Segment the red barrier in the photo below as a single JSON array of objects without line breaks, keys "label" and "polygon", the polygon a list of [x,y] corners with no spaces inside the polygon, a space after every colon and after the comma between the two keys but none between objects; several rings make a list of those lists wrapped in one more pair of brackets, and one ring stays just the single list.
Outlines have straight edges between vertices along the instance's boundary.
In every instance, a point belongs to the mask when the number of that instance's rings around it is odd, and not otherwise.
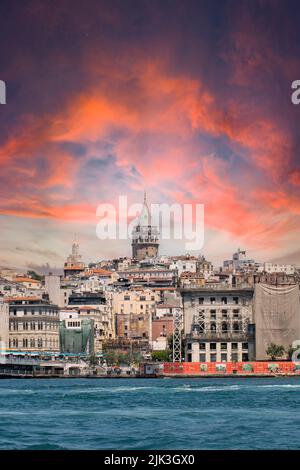
[{"label": "red barrier", "polygon": [[169,375],[230,375],[234,374],[243,375],[275,375],[295,374],[300,375],[300,363],[289,362],[271,361],[269,362],[226,362],[228,363],[220,362],[193,362],[171,363],[164,363],[163,370],[164,374]]}]

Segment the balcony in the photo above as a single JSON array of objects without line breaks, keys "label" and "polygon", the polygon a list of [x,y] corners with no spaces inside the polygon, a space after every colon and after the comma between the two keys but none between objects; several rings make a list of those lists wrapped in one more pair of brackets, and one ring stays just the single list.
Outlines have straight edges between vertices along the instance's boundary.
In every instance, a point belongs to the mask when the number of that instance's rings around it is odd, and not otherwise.
[{"label": "balcony", "polygon": [[247,342],[248,340],[248,334],[242,331],[230,332],[216,332],[210,331],[208,332],[204,332],[202,333],[198,332],[194,332],[186,335],[186,338],[189,339],[204,340],[217,341],[232,342],[230,341],[237,342]]}]

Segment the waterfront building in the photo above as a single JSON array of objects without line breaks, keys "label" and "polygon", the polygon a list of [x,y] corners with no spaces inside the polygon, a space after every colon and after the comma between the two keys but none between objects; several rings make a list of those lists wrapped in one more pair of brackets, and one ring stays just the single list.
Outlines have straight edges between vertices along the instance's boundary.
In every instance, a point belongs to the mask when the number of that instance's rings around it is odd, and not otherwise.
[{"label": "waterfront building", "polygon": [[60,353],[86,354],[90,354],[89,355],[94,353],[94,320],[90,319],[82,318],[73,318],[71,317],[64,320],[60,321],[59,329],[60,343]]},{"label": "waterfront building", "polygon": [[182,300],[183,304],[184,332],[186,343],[185,359],[189,362],[245,361],[253,360],[255,355],[254,346],[253,305],[253,289],[247,288],[242,289],[220,286],[216,288],[197,288],[181,289]]},{"label": "waterfront building", "polygon": [[157,257],[158,253],[159,243],[159,233],[158,228],[152,225],[151,218],[151,214],[147,202],[145,193],[144,202],[141,213],[139,217],[137,225],[134,228],[132,234],[132,258],[139,261],[148,258],[153,258]]},{"label": "waterfront building", "polygon": [[95,352],[101,352],[104,341],[114,338],[114,328],[111,302],[108,301],[104,293],[83,292],[81,293],[73,293],[69,298],[69,304],[65,310],[78,311],[78,317],[82,319],[89,319],[94,321],[94,348]]},{"label": "waterfront building", "polygon": [[4,351],[8,348],[9,344],[9,308],[8,304],[0,300],[0,353]]},{"label": "waterfront building", "polygon": [[174,328],[173,315],[171,314],[167,314],[158,318],[152,318],[151,335],[151,346],[152,350],[166,350],[168,347],[168,339],[173,333]]},{"label": "waterfront building", "polygon": [[59,322],[59,311],[58,306],[39,298],[27,297],[17,297],[8,301],[9,305],[9,349],[16,350],[23,352],[48,351],[59,351],[59,336],[58,332]]},{"label": "waterfront building", "polygon": [[282,346],[287,350],[296,341],[300,339],[300,308],[299,285],[288,285],[276,286],[259,283],[255,285],[254,306],[254,314],[256,334],[256,360],[263,360],[268,359],[266,352],[267,347],[271,343]]}]

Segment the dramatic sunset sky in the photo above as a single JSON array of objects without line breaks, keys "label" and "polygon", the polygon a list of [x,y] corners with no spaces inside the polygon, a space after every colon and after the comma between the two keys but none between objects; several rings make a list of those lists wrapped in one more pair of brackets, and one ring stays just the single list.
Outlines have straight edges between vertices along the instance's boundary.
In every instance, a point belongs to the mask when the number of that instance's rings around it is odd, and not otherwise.
[{"label": "dramatic sunset sky", "polygon": [[[86,262],[131,254],[129,241],[104,242],[96,239],[96,208],[100,202],[116,203],[119,194],[127,194],[130,202],[141,202],[146,188],[149,202],[205,203],[205,244],[202,252],[215,263],[227,258],[239,247],[246,249],[249,256],[259,261],[270,260],[300,263],[300,107],[291,103],[291,82],[300,78],[300,1],[125,0],[87,1],[49,0],[19,1],[1,0],[0,55],[0,78],[7,83],[7,105],[0,105],[0,240],[0,265],[22,268],[43,266],[62,267],[76,232]],[[167,254],[183,253],[184,247],[175,241],[162,243],[160,252]]]}]

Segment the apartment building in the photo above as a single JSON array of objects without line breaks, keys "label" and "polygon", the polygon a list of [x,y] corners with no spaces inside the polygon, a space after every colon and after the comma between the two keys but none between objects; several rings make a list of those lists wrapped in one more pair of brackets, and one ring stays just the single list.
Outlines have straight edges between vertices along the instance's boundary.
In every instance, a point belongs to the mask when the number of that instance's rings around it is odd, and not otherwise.
[{"label": "apartment building", "polygon": [[50,352],[54,352],[59,351],[59,311],[58,306],[42,299],[29,297],[21,297],[9,300],[9,349],[16,350],[23,352],[33,352],[37,351]]},{"label": "apartment building", "polygon": [[183,304],[184,332],[186,339],[186,348],[185,353],[186,361],[193,362],[246,361],[254,358],[254,337],[253,314],[253,289],[239,289],[220,287],[218,288],[182,289],[181,292]]}]

